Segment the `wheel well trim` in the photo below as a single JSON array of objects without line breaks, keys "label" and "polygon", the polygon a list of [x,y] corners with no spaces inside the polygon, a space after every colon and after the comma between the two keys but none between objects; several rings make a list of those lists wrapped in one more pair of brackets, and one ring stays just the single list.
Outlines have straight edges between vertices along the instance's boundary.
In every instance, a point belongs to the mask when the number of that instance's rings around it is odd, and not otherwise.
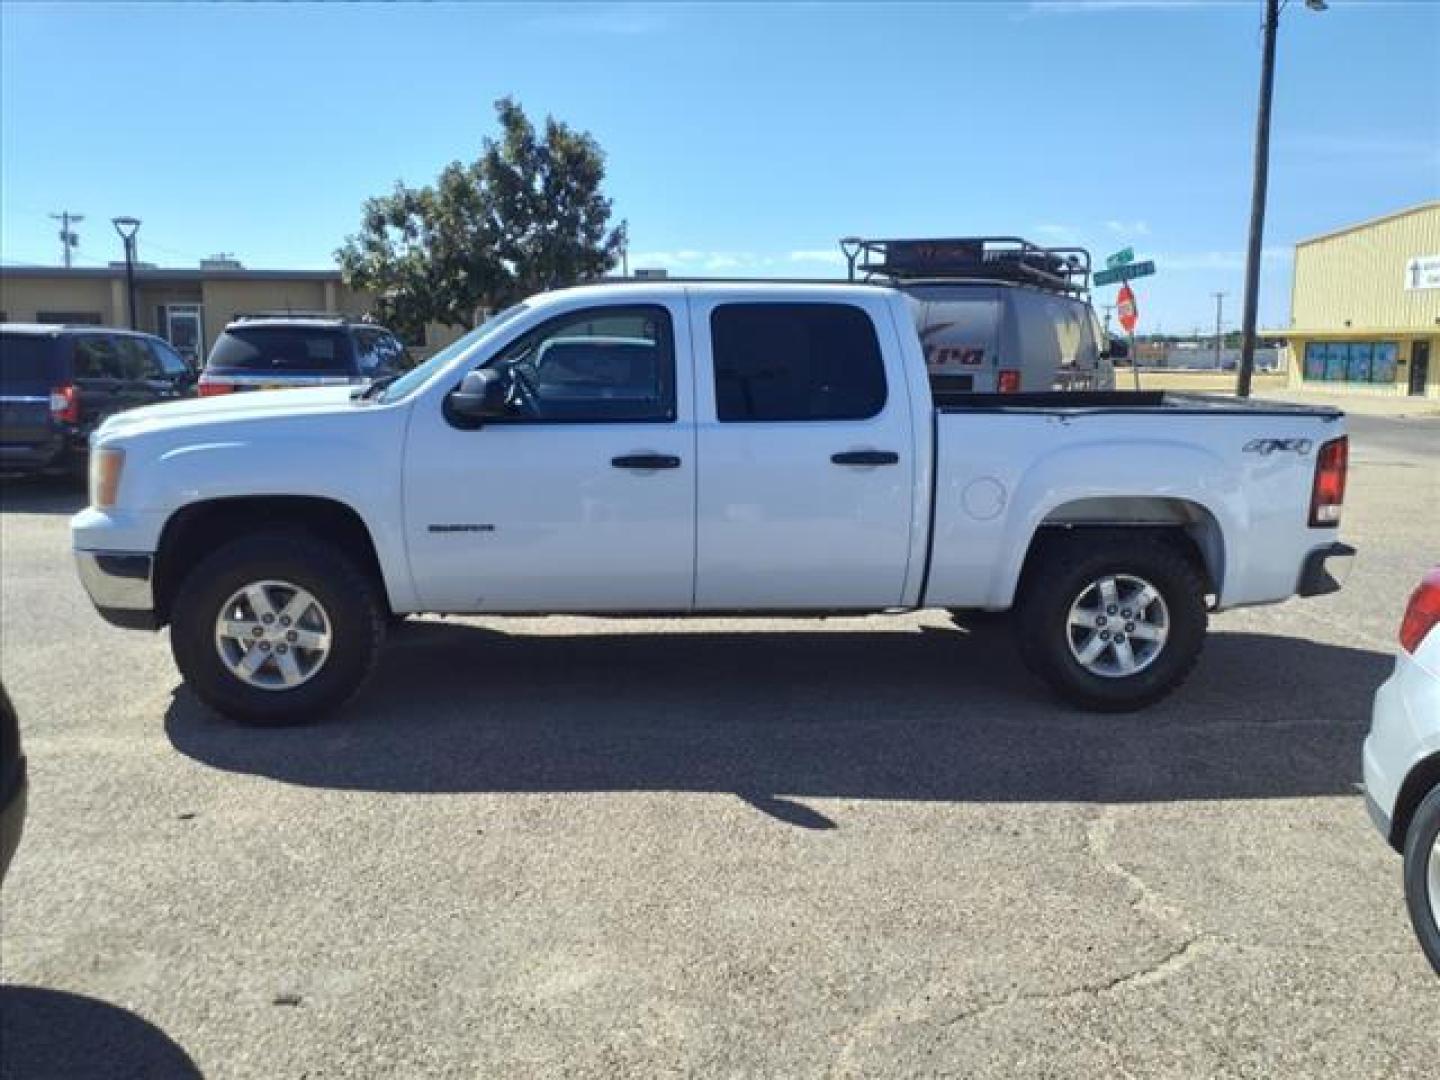
[{"label": "wheel well trim", "polygon": [[[382,548],[365,516],[353,504],[331,496],[274,492],[210,497],[187,503],[175,508],[165,519],[155,548],[154,597],[157,626],[170,622],[170,605],[183,577],[168,565],[167,552],[172,552],[191,529],[200,528],[207,515],[232,512],[245,503],[293,504],[298,508],[324,508],[324,512],[341,514],[360,530],[368,546],[360,561],[362,571],[374,574],[391,609],[397,611],[406,599],[392,594],[391,581],[394,575],[386,572]],[[253,529],[246,528],[243,532],[261,531],[268,527],[286,526],[283,516],[279,519],[258,520]]]},{"label": "wheel well trim", "polygon": [[1403,851],[1410,824],[1418,807],[1430,792],[1440,786],[1440,751],[1436,751],[1412,765],[1400,787],[1394,803],[1388,841],[1398,851]]},{"label": "wheel well trim", "polygon": [[[1186,495],[1162,496],[1106,493],[1102,495],[1060,499],[1046,505],[1032,516],[1025,543],[1016,547],[1016,555],[1000,583],[1004,594],[996,598],[995,608],[1004,609],[1014,604],[1029,564],[1046,535],[1064,529],[1125,528],[1164,529],[1183,535],[1197,556],[1206,578],[1207,590],[1219,598],[1224,585],[1226,570],[1225,528],[1215,510],[1202,501]],[[1113,513],[1094,517],[1062,515],[1067,508],[1078,508],[1085,504],[1106,504],[1104,509],[1129,506],[1146,509],[1146,513],[1127,517]],[[1195,512],[1191,518],[1156,514],[1156,507],[1185,508]]]}]

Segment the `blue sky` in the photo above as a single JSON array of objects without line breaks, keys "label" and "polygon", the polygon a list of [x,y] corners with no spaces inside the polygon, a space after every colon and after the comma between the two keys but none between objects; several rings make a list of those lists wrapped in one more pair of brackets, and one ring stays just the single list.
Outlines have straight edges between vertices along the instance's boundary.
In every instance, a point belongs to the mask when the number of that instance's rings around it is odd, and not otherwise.
[{"label": "blue sky", "polygon": [[[109,217],[140,216],[142,259],[183,266],[215,251],[232,251],[250,267],[323,267],[357,221],[361,201],[395,182],[427,183],[448,160],[473,157],[482,137],[494,132],[492,100],[513,93],[534,116],[549,112],[596,135],[609,155],[609,190],[631,230],[632,265],[666,264],[681,272],[812,276],[838,274],[837,236],[1008,233],[1091,246],[1097,256],[1130,243],[1161,272],[1138,286],[1143,332],[1213,325],[1213,290],[1228,291],[1226,324],[1238,323],[1259,58],[1261,2],[1102,0],[1092,3],[611,5],[0,5],[0,256],[8,263],[59,261],[52,210],[82,211],[81,264],[120,257]],[[1296,239],[1440,196],[1440,4],[1334,0],[1322,15],[1293,0],[1282,17],[1261,323],[1280,326],[1288,317],[1290,247]]]}]

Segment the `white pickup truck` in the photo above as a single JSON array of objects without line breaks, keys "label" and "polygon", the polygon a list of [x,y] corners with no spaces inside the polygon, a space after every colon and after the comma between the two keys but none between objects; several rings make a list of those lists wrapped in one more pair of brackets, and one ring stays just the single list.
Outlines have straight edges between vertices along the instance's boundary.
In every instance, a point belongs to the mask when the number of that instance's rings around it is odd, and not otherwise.
[{"label": "white pickup truck", "polygon": [[1102,711],[1140,708],[1176,688],[1198,659],[1209,611],[1334,590],[1325,561],[1353,553],[1336,539],[1348,457],[1343,414],[1327,409],[1115,392],[960,395],[933,392],[907,298],[888,287],[858,284],[640,282],[582,286],[541,295],[503,313],[398,380],[369,387],[261,392],[143,408],[109,419],[93,438],[91,504],[71,522],[80,575],[95,605],[112,624],[150,629],[168,624],[176,664],[198,696],[225,715],[260,724],[301,720],[334,708],[353,695],[376,660],[389,622],[410,613],[896,613],[920,608],[1012,610],[1023,658],[1069,702]]}]

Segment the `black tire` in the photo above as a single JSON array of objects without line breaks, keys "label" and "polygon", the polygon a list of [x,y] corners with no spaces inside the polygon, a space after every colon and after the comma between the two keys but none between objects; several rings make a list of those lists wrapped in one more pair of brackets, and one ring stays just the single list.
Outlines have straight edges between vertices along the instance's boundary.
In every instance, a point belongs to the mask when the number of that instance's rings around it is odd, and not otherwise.
[{"label": "black tire", "polygon": [[[1190,553],[1160,530],[1081,528],[1046,536],[1024,572],[1014,623],[1020,655],[1025,664],[1067,702],[1091,711],[1122,712],[1138,710],[1167,696],[1183,682],[1198,661],[1208,624],[1204,576]],[[1092,583],[1113,574],[1134,577],[1149,583],[1158,591],[1168,613],[1168,636],[1148,665],[1129,675],[1100,675],[1088,670],[1071,651],[1070,609]]]},{"label": "black tire", "polygon": [[[301,532],[279,531],[245,535],[219,548],[194,567],[181,584],[171,609],[171,646],[174,659],[188,685],[202,701],[226,717],[249,724],[272,726],[308,722],[333,711],[356,693],[374,666],[385,637],[386,613],[377,584],[337,546]],[[329,653],[312,678],[291,689],[259,689],[244,682],[225,665],[216,646],[216,621],[226,600],[248,584],[268,579],[289,582],[308,591],[320,602],[329,618],[332,644]]]},{"label": "black tire", "polygon": [[[1428,880],[1429,859],[1440,858],[1440,852],[1432,853],[1440,833],[1440,786],[1436,786],[1421,802],[1411,819],[1405,839],[1404,860],[1404,891],[1413,926],[1423,951],[1436,971],[1440,975],[1440,929],[1433,912]],[[1440,906],[1440,898],[1435,898],[1435,903]]]}]

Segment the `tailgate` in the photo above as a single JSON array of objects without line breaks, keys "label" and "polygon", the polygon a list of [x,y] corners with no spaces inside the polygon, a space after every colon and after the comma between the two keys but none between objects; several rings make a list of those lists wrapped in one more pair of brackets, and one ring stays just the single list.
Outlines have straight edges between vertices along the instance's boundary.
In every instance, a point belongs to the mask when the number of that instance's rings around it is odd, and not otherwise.
[{"label": "tailgate", "polygon": [[55,352],[54,339],[48,336],[10,333],[2,333],[0,337],[0,443],[8,445],[33,445],[47,441],[51,436],[50,392],[53,388],[51,360]]}]

